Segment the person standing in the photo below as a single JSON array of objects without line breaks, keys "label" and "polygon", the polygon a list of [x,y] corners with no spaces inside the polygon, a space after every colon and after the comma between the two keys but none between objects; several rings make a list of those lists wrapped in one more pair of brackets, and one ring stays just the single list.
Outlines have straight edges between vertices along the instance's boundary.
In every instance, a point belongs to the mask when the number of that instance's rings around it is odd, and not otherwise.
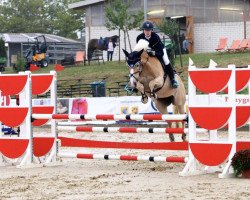
[{"label": "person standing", "polygon": [[188,47],[189,49],[189,42],[187,38],[188,37],[186,37],[183,42],[182,45],[183,52],[184,54],[188,54],[189,52]]},{"label": "person standing", "polygon": [[112,61],[112,58],[114,50],[114,46],[112,41],[111,38],[109,40],[107,52],[107,61]]}]

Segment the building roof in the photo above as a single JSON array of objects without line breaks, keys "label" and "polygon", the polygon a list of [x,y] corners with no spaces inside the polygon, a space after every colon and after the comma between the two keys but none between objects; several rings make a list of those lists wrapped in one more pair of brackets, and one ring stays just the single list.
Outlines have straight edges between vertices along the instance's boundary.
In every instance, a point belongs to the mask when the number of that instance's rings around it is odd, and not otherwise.
[{"label": "building roof", "polygon": [[44,35],[47,43],[80,43],[80,41],[78,41],[55,35],[50,34],[34,33],[1,33],[0,36],[6,43],[27,43],[36,41],[34,38],[38,36]]},{"label": "building roof", "polygon": [[77,2],[70,4],[69,5],[69,9],[78,9],[83,8],[87,6],[102,2],[106,1],[104,0],[86,0],[84,1]]}]

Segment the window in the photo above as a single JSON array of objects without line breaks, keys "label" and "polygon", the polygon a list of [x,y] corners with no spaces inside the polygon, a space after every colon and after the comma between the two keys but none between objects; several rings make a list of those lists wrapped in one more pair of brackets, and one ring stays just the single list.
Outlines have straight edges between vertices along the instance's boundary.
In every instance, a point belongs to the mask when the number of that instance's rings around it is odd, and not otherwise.
[{"label": "window", "polygon": [[91,23],[92,21],[91,25],[94,26],[103,26],[105,22],[105,12],[104,8],[105,9],[103,4],[99,4],[91,6]]}]

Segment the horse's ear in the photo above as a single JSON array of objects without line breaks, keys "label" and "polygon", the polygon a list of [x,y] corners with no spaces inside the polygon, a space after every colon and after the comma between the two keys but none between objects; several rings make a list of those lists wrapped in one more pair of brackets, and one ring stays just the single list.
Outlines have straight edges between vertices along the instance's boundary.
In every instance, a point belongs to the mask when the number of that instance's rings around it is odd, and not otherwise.
[{"label": "horse's ear", "polygon": [[142,52],[143,54],[144,49],[143,49],[137,53],[139,54],[137,55],[141,56]]},{"label": "horse's ear", "polygon": [[122,49],[126,57],[130,56],[129,55],[129,54],[126,50]]}]

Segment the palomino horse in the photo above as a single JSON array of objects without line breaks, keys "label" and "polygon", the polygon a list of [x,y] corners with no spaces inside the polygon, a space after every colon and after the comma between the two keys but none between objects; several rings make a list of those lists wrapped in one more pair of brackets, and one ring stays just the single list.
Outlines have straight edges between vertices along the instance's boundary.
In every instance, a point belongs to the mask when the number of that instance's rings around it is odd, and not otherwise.
[{"label": "palomino horse", "polygon": [[117,46],[118,42],[118,40],[119,36],[115,35],[114,36],[108,37],[97,39],[91,39],[88,44],[88,60],[91,60],[93,52],[96,50],[107,50],[108,48],[109,39],[111,39],[113,44],[114,48]]},{"label": "palomino horse", "polygon": [[[127,58],[127,63],[129,67],[130,73],[130,85],[132,88],[136,88],[141,92],[142,96],[142,103],[147,103],[149,95],[154,102],[156,107],[161,114],[168,114],[167,108],[171,103],[176,106],[180,114],[184,114],[184,108],[186,100],[186,94],[184,85],[180,77],[176,73],[175,77],[179,84],[178,88],[172,88],[169,77],[164,78],[164,72],[161,64],[159,60],[155,57],[149,56],[147,52],[148,44],[147,40],[140,40],[135,47],[134,51],[130,53],[123,49],[124,52]],[[174,142],[174,138],[173,134],[169,134],[170,140]],[[184,142],[186,139],[186,135],[185,134],[181,135]],[[171,127],[171,123],[169,121],[168,125]],[[184,121],[183,126],[184,128]]]}]

